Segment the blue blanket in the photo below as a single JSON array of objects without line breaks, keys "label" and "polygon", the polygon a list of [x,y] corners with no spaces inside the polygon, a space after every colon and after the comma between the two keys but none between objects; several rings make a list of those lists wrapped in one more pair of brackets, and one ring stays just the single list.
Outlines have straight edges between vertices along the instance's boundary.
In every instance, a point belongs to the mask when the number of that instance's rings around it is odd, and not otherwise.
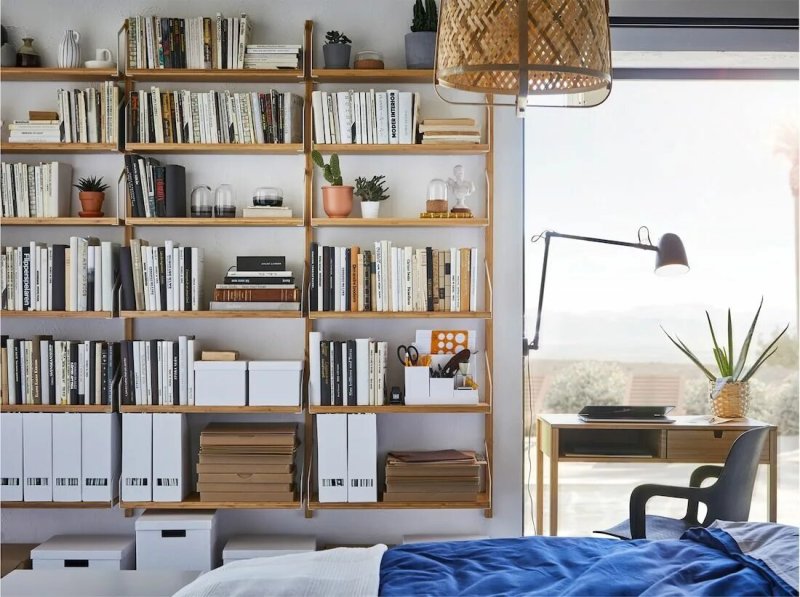
[{"label": "blue blanket", "polygon": [[[384,596],[435,595],[685,595],[797,595],[797,580],[783,577],[760,558],[744,552],[732,535],[720,528],[695,528],[686,532],[680,540],[660,541],[619,541],[614,539],[541,537],[405,545],[388,550],[382,559],[380,594]],[[769,524],[770,529],[778,529],[784,545],[795,546],[784,557],[797,562],[797,528]],[[769,541],[777,540],[773,531]]]}]

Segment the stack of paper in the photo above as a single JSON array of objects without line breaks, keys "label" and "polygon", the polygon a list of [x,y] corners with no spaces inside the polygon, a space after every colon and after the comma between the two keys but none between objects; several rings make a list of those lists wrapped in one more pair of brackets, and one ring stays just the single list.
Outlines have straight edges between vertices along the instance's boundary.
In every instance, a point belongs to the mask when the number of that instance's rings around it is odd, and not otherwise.
[{"label": "stack of paper", "polygon": [[428,144],[474,143],[480,143],[481,137],[480,129],[475,120],[471,118],[450,118],[448,119],[427,119],[423,121],[419,128],[422,135],[422,144]]},{"label": "stack of paper", "polygon": [[33,120],[16,120],[8,125],[10,142],[23,143],[61,142],[61,134],[60,121],[56,120],[39,121]]},{"label": "stack of paper", "polygon": [[403,452],[390,452],[386,459],[386,486],[383,498],[383,502],[409,502],[414,501],[437,502],[475,502],[480,492],[480,469],[482,462],[473,451],[447,450],[437,451]]},{"label": "stack of paper", "polygon": [[246,47],[243,64],[245,69],[300,69],[300,57],[301,45],[273,44],[251,44]]}]

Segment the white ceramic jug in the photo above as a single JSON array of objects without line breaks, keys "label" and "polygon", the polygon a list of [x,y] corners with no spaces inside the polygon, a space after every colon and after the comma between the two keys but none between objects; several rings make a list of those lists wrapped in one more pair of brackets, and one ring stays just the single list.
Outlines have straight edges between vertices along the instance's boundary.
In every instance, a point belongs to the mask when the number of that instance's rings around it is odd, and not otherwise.
[{"label": "white ceramic jug", "polygon": [[80,34],[72,30],[66,30],[64,38],[59,44],[58,63],[58,68],[76,68],[80,66],[80,48],[79,44]]}]

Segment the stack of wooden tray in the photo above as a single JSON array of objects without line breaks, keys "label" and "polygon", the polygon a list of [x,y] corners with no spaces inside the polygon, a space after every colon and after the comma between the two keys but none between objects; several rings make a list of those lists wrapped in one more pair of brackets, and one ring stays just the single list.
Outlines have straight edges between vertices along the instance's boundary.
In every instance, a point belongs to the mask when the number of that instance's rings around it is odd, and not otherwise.
[{"label": "stack of wooden tray", "polygon": [[481,471],[482,461],[473,451],[449,450],[422,452],[389,452],[386,461],[386,486],[382,501],[389,502],[409,502],[414,501],[437,502],[475,502],[481,489]]}]

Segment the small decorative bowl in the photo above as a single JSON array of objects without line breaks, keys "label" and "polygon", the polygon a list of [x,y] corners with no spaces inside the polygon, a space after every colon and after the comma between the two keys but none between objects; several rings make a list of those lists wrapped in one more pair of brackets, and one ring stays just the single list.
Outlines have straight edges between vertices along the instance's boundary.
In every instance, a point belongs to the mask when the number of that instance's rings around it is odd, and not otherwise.
[{"label": "small decorative bowl", "polygon": [[373,51],[361,51],[356,54],[354,61],[354,69],[384,69],[385,67],[383,59],[380,53]]},{"label": "small decorative bowl", "polygon": [[283,194],[281,189],[277,187],[258,187],[253,194],[253,206],[260,207],[278,207],[282,206],[283,200]]}]

